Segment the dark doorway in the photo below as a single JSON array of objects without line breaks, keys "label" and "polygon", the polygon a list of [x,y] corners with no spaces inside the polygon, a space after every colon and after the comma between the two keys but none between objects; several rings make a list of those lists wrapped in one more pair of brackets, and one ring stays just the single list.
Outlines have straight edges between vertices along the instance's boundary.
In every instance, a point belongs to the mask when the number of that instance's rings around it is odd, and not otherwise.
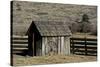
[{"label": "dark doorway", "polygon": [[36,56],[37,48],[37,44],[36,43],[40,38],[41,37],[40,34],[37,29],[35,24],[34,23],[33,21],[29,28],[27,33],[28,35],[28,49],[29,47],[28,54],[30,56]]}]

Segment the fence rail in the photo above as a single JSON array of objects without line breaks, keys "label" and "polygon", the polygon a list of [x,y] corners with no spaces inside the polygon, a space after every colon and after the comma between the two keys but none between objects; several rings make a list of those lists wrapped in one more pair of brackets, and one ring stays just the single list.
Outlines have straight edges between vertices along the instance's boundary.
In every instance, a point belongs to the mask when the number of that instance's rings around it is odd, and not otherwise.
[{"label": "fence rail", "polygon": [[97,39],[83,38],[70,38],[70,44],[71,50],[70,48],[71,53],[76,54],[81,54],[84,55],[82,54],[87,55],[96,56],[97,54]]},{"label": "fence rail", "polygon": [[11,43],[11,50],[13,54],[26,54],[26,53],[28,49],[28,36],[12,36]]}]

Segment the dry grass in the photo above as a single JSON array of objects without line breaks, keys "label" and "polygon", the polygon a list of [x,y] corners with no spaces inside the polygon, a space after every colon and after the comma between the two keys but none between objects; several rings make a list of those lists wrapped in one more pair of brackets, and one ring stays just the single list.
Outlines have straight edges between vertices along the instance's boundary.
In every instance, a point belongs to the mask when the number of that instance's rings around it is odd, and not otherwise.
[{"label": "dry grass", "polygon": [[89,38],[97,39],[97,36],[93,35],[92,35],[89,33],[73,33],[72,37],[82,38],[86,38],[84,37]]},{"label": "dry grass", "polygon": [[14,55],[13,62],[14,60],[14,66],[18,66],[22,65],[20,66],[25,65],[31,65],[44,64],[52,64],[65,63],[76,63],[77,61],[77,63],[81,62],[85,62],[96,61],[97,59],[97,57],[95,56],[88,56],[76,55],[62,56],[63,55],[49,56],[42,56],[38,57],[40,56],[35,57],[23,56]]},{"label": "dry grass", "polygon": [[[41,20],[45,21],[45,20],[60,21],[66,22],[66,24],[71,25],[69,24],[76,23],[75,21],[78,20],[80,21],[83,14],[87,14],[88,15],[91,22],[92,23],[94,23],[94,27],[96,24],[97,14],[97,9],[96,11],[97,7],[95,6],[83,5],[79,5],[65,4],[67,5],[63,4],[47,3],[40,3],[32,2],[14,1],[13,4],[13,10],[12,8],[13,12],[13,18],[12,16],[13,22],[13,34],[20,35],[25,35],[25,34],[27,31],[31,23],[31,22],[37,20],[35,21]],[[95,27],[92,28],[96,29],[95,28]],[[96,20],[93,20],[94,19]]]}]

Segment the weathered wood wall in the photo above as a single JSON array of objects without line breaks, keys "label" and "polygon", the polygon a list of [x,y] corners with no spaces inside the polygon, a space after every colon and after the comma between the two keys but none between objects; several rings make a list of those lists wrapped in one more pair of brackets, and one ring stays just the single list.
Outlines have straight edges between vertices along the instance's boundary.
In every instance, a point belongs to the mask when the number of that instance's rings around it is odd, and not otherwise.
[{"label": "weathered wood wall", "polygon": [[70,55],[70,37],[64,37],[64,54],[66,55]]},{"label": "weathered wood wall", "polygon": [[61,37],[42,37],[42,55],[56,55],[56,54],[69,55],[70,53],[70,41],[69,37],[65,37],[61,36],[63,37],[59,36]]}]

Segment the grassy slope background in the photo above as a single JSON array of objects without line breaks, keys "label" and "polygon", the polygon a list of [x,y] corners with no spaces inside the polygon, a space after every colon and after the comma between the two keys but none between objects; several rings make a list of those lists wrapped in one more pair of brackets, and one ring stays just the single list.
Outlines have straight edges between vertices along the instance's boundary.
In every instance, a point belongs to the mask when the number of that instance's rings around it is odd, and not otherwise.
[{"label": "grassy slope background", "polygon": [[50,20],[63,21],[67,23],[69,25],[73,24],[71,23],[76,23],[76,21],[81,21],[82,17],[83,14],[87,14],[88,15],[90,20],[89,20],[92,24],[92,26],[94,30],[96,29],[97,19],[97,8],[96,6],[80,5],[64,4],[48,3],[40,3],[32,2],[28,2],[24,1],[26,2],[20,1],[22,2],[16,1],[14,1],[13,4],[13,34],[21,35],[25,35],[26,31],[33,20]]}]

